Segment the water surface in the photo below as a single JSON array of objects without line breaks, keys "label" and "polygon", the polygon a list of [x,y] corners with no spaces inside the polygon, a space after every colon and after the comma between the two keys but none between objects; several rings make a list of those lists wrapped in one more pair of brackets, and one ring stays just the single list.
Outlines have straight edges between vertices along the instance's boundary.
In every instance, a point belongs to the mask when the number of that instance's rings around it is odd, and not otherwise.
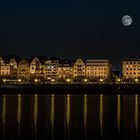
[{"label": "water surface", "polygon": [[57,95],[57,93],[48,95],[34,94],[28,93],[30,94],[19,94],[11,95],[5,94],[0,96],[0,139],[7,139],[11,140],[20,139],[33,139],[37,140],[44,139],[53,140],[62,139],[60,140],[68,139],[66,140],[75,139],[79,139],[84,140],[98,137],[109,136],[115,137],[120,136],[140,136],[139,128],[140,124],[139,121],[139,101],[140,103],[139,95],[105,95],[101,94],[97,95],[89,95],[85,94],[81,95],[68,94],[64,95]]}]

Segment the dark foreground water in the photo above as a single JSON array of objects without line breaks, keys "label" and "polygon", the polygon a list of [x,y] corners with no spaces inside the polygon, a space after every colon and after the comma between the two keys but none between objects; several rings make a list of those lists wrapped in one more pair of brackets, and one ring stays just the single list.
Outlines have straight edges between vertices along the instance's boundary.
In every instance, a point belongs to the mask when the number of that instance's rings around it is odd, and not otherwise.
[{"label": "dark foreground water", "polygon": [[93,139],[99,137],[107,136],[114,137],[124,136],[128,137],[133,136],[140,136],[140,126],[139,115],[140,109],[139,105],[140,99],[138,95],[76,95],[69,95],[71,94],[63,95],[52,94],[50,95],[44,95],[28,93],[28,94],[23,95],[18,94],[14,95],[8,95],[8,94],[0,96],[0,140],[7,139],[11,140],[22,139],[32,139],[39,140],[43,139],[50,140],[55,140],[62,139],[60,140],[69,139],[67,140],[74,139],[80,140]]}]

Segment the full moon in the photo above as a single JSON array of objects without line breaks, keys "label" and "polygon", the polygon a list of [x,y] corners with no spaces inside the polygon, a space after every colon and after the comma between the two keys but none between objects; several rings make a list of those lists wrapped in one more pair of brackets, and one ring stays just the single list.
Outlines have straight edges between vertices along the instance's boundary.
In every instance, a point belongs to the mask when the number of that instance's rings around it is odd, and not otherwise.
[{"label": "full moon", "polygon": [[126,15],[122,17],[122,24],[125,26],[130,26],[132,23],[132,17],[128,15]]}]

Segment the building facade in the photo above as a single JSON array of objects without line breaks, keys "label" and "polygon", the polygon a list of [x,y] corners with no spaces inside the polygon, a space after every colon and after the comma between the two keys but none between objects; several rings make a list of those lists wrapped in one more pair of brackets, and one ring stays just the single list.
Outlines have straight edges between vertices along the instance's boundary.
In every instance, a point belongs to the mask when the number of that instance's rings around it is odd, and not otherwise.
[{"label": "building facade", "polygon": [[[10,71],[9,58],[5,57],[5,58],[0,57],[0,73],[1,77],[10,77]],[[7,58],[7,59],[6,60],[6,58]]]},{"label": "building facade", "polygon": [[44,66],[44,76],[46,80],[54,80],[58,79],[59,75],[58,77],[58,72],[59,60],[55,59],[49,59],[45,61]]},{"label": "building facade", "polygon": [[136,78],[140,77],[140,59],[132,58],[127,58],[129,59],[124,59],[122,62],[122,76],[125,78]]},{"label": "building facade", "polygon": [[69,79],[73,78],[73,61],[71,60],[61,60],[59,61],[58,74],[58,78],[61,79]]},{"label": "building facade", "polygon": [[41,61],[37,58],[39,57],[34,57],[30,64],[30,77],[33,78],[43,78],[44,76],[44,65],[42,65]]},{"label": "building facade", "polygon": [[17,78],[24,79],[30,79],[30,69],[29,62],[27,60],[23,59],[18,63],[18,73]]},{"label": "building facade", "polygon": [[107,60],[86,60],[86,78],[90,79],[99,78],[108,79],[110,76],[110,67],[111,69],[110,64],[111,63]]},{"label": "building facade", "polygon": [[85,78],[86,76],[86,67],[85,62],[81,59],[79,57],[79,60],[78,58],[74,64],[73,68],[74,70],[73,77],[76,78]]},{"label": "building facade", "polygon": [[10,63],[9,61],[10,69],[10,77],[13,78],[17,78],[18,64],[17,60],[15,59],[17,58],[11,58]]}]

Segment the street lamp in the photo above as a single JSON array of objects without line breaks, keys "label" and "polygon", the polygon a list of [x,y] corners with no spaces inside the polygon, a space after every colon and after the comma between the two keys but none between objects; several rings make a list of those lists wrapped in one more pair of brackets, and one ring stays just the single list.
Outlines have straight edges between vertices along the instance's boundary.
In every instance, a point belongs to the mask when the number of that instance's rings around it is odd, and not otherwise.
[{"label": "street lamp", "polygon": [[84,79],[84,82],[87,82],[87,79]]},{"label": "street lamp", "polygon": [[38,82],[38,79],[34,79],[34,82]]},{"label": "street lamp", "polygon": [[4,84],[6,81],[6,79],[3,79]]},{"label": "street lamp", "polygon": [[136,78],[135,81],[136,82],[140,81]]},{"label": "street lamp", "polygon": [[98,80],[101,82],[103,82],[103,79]]},{"label": "street lamp", "polygon": [[117,82],[120,82],[122,80],[119,78],[118,77]]},{"label": "street lamp", "polygon": [[54,82],[55,80],[56,79],[52,79],[51,82]]},{"label": "street lamp", "polygon": [[21,79],[18,79],[18,82],[21,82]]},{"label": "street lamp", "polygon": [[70,82],[70,79],[66,79],[66,82]]}]

